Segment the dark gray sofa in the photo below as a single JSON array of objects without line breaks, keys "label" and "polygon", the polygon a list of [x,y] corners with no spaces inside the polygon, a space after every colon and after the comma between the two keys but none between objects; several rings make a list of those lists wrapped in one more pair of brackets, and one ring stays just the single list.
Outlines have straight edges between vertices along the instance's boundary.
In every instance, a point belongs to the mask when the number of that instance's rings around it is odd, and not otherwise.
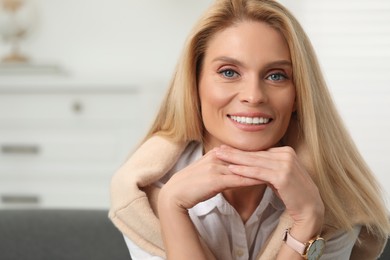
[{"label": "dark gray sofa", "polygon": [[128,250],[121,234],[113,225],[108,218],[108,212],[104,210],[0,210],[0,260],[127,260],[131,259]]},{"label": "dark gray sofa", "polygon": [[388,240],[387,244],[384,250],[384,251],[379,259],[382,260],[390,260],[390,240]]},{"label": "dark gray sofa", "polygon": [[[108,218],[108,212],[104,210],[0,210],[0,259],[3,260],[130,260],[131,258],[121,233],[115,228]],[[380,260],[390,260],[390,245],[389,242]]]}]

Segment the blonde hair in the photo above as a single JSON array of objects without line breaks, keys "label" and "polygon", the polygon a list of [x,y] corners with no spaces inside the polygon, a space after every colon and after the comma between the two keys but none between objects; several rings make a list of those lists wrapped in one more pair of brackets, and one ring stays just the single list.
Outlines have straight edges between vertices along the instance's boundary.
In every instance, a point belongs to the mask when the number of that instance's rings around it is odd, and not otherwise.
[{"label": "blonde hair", "polygon": [[[318,187],[326,208],[326,217],[332,219],[336,229],[351,230],[356,223],[352,220],[348,209],[352,209],[364,215],[364,225],[372,232],[379,237],[386,237],[390,232],[390,228],[386,208],[382,200],[379,187],[374,177],[362,158],[346,130],[336,110],[324,80],[314,51],[309,40],[301,26],[289,11],[275,1],[269,0],[218,0],[209,9],[194,28],[186,44],[169,89],[155,120],[145,140],[155,134],[162,135],[175,141],[189,141],[193,140],[202,141],[203,127],[198,96],[197,83],[207,45],[211,38],[218,32],[236,23],[247,20],[265,22],[280,32],[285,38],[289,46],[293,68],[293,77],[296,90],[297,103],[296,120],[292,120],[291,124],[296,124],[299,136],[294,137],[307,148],[312,176]],[[345,201],[345,197],[354,198],[353,202]]]}]

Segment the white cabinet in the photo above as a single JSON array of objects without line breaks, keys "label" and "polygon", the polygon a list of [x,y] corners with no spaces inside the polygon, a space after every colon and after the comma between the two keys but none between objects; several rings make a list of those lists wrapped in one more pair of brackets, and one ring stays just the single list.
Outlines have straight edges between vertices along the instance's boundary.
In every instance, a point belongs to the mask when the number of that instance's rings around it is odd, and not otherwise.
[{"label": "white cabinet", "polygon": [[17,85],[0,85],[0,208],[15,207],[68,208],[109,208],[109,184],[112,175],[138,142],[144,133],[150,120],[151,114],[147,109],[148,97],[144,95],[141,87],[123,85],[86,86],[74,84],[63,86],[31,84]]}]

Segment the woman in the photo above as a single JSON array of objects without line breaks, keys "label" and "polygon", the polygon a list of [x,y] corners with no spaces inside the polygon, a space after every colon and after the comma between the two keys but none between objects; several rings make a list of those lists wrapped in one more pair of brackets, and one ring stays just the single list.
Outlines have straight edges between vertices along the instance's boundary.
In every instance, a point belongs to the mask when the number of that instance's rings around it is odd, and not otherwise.
[{"label": "woman", "polygon": [[153,125],[141,146],[112,178],[112,206],[109,217],[123,233],[133,258],[180,259],[331,259],[375,259],[381,253],[390,229],[386,211],[376,182],[343,126],[330,97],[308,38],[296,20],[282,5],[270,0],[218,0],[204,15],[189,38],[166,97]]}]

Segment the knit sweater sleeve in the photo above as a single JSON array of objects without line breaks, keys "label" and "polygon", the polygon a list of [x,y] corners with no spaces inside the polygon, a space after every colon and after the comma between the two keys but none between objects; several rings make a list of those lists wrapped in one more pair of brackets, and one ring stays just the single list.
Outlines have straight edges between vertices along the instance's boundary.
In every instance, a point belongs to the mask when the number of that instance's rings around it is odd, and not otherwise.
[{"label": "knit sweater sleeve", "polygon": [[119,169],[114,175],[111,182],[111,205],[109,213],[109,217],[117,228],[127,237],[144,250],[158,256],[165,257],[159,223],[155,208],[157,195],[158,191],[156,187],[150,188],[152,184],[166,174],[175,163],[186,146],[186,143],[176,143],[159,136],[154,136],[141,145],[136,151]]}]

